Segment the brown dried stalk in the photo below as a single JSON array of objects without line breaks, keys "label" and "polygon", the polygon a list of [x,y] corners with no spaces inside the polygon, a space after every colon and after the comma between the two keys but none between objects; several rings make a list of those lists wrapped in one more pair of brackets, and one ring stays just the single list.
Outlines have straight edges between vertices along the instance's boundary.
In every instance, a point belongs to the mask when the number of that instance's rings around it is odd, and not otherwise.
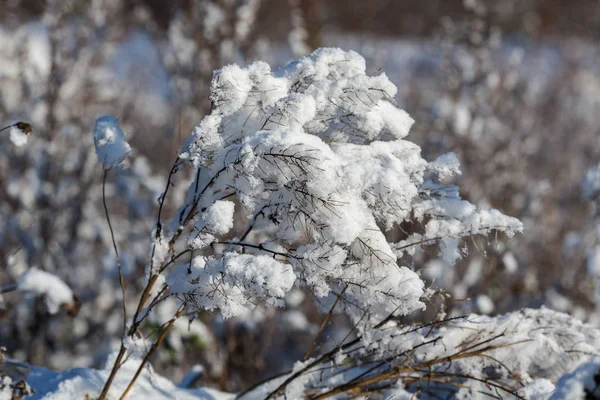
[{"label": "brown dried stalk", "polygon": [[[485,355],[486,352],[530,341],[530,339],[516,342],[504,344],[486,346],[485,348],[471,351],[462,351],[446,357],[438,358],[407,367],[399,366],[391,369],[378,375],[346,383],[311,398],[311,400],[319,400],[326,399],[339,394],[346,393],[353,394],[362,391],[366,387],[392,379],[398,379],[404,374],[420,371],[442,363],[455,361],[461,359]],[[435,374],[439,375],[466,378],[481,381],[489,385],[506,392],[520,399],[524,398],[517,394],[515,390],[488,380],[469,376],[436,371],[427,371],[428,374]],[[489,342],[491,340],[487,340],[478,344],[479,345]]]},{"label": "brown dried stalk", "polygon": [[349,286],[347,284],[339,295],[337,295],[336,299],[330,310],[327,314],[322,323],[318,331],[311,344],[307,350],[302,360],[302,361],[306,361],[306,360],[312,351],[317,341],[331,317],[335,308]]},{"label": "brown dried stalk", "polygon": [[126,389],[120,398],[120,400],[124,400],[127,395],[133,387],[137,379],[148,362],[153,353],[155,352],[162,343],[175,322],[179,317],[185,308],[186,304],[184,302],[164,329],[148,351],[145,356],[137,370],[134,376],[128,385]]}]

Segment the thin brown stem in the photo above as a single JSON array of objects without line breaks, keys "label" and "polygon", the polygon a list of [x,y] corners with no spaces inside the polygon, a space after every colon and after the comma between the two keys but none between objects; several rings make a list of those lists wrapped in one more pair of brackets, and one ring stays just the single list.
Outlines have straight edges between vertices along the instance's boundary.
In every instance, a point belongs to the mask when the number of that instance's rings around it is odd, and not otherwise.
[{"label": "thin brown stem", "polygon": [[105,169],[103,174],[102,195],[103,204],[107,221],[111,236],[113,247],[115,252],[119,276],[119,281],[122,294],[123,325],[123,331],[121,339],[121,347],[115,363],[107,381],[101,392],[99,399],[103,400],[106,396],[111,385],[119,365],[125,352],[125,348],[123,342],[126,331],[127,325],[126,296],[124,279],[117,245],[106,201],[106,182],[109,170]]},{"label": "thin brown stem", "polygon": [[137,370],[134,376],[128,385],[126,389],[120,398],[120,400],[124,400],[125,398],[132,388],[140,374],[152,355],[162,343],[166,337],[168,333],[177,319],[181,314],[185,308],[185,303],[183,303],[165,328],[157,339],[153,344],[151,348],[149,349]]},{"label": "thin brown stem", "polygon": [[119,281],[122,294],[123,323],[123,336],[125,335],[127,323],[126,298],[125,286],[121,263],[118,250],[113,228],[111,222],[107,205],[106,200],[106,196],[105,191],[107,175],[109,170],[105,168],[103,177],[102,194],[103,204],[107,221],[111,235],[112,242],[116,257],[117,267],[118,267]]},{"label": "thin brown stem", "polygon": [[[268,395],[265,399],[266,400],[270,399],[291,382],[299,376],[303,374],[317,365],[330,358],[339,351],[352,347],[361,341],[363,337],[359,337],[345,344],[343,342],[348,338],[346,337],[342,342],[338,343],[335,348],[318,357],[317,359],[298,371],[289,370],[283,373],[273,376],[255,384],[237,395],[235,399],[240,399],[258,387],[262,385],[286,375],[290,375],[285,381]],[[390,317],[388,316],[374,327],[379,329]],[[352,330],[356,329],[354,326]]]},{"label": "thin brown stem", "polygon": [[119,352],[111,370],[110,374],[97,400],[106,400],[108,392],[116,375],[116,373],[121,366],[124,355],[125,355],[126,349],[122,340]]},{"label": "thin brown stem", "polygon": [[[322,400],[343,393],[351,393],[357,390],[357,388],[365,387],[376,383],[391,379],[398,379],[404,373],[412,372],[419,369],[426,369],[432,366],[440,364],[444,362],[452,362],[459,359],[463,359],[481,355],[485,352],[514,345],[528,341],[528,340],[511,343],[498,345],[494,346],[490,345],[485,348],[468,352],[459,352],[450,356],[438,358],[428,361],[423,362],[419,364],[406,367],[400,366],[393,368],[386,372],[359,380],[354,379],[347,383],[336,387],[324,393],[318,395],[311,398],[311,400]],[[499,385],[492,385],[510,393],[518,398],[523,398],[518,396],[511,390]]]},{"label": "thin brown stem", "polygon": [[151,294],[152,289],[159,275],[156,274],[151,276],[140,298],[134,317],[133,322],[128,332],[129,336],[133,335],[136,331],[143,318],[138,318],[143,309],[144,304],[146,303]]},{"label": "thin brown stem", "polygon": [[[138,303],[129,331],[127,332],[128,336],[134,335],[140,324],[139,316],[142,311],[144,306],[151,294],[152,289],[158,278],[159,274],[153,274],[153,260],[156,248],[156,243],[153,244],[150,259],[149,278]],[[117,372],[121,366],[126,352],[123,339],[122,337],[120,349],[110,374],[99,396],[99,400],[104,400],[113,382]],[[157,217],[157,235],[160,236],[160,230],[162,229],[161,220],[161,213],[165,197],[166,197],[172,176],[177,170],[180,159],[178,156],[170,172],[166,187],[161,200]],[[108,218],[108,212],[104,201],[105,209],[110,228],[110,221]],[[113,234],[113,242],[116,251],[116,246]],[[106,175],[107,171],[105,169],[104,182],[106,179]],[[103,200],[104,196],[104,183],[103,185]],[[174,242],[176,237],[171,240]],[[113,233],[111,226],[111,234]],[[120,272],[120,263],[119,265],[119,270]],[[117,259],[119,263],[118,255]]]},{"label": "thin brown stem", "polygon": [[347,289],[349,285],[346,285],[340,294],[337,296],[335,301],[330,310],[327,314],[322,323],[318,331],[311,344],[304,355],[302,361],[306,361],[306,360],[312,351],[317,341],[331,317],[335,308]]},{"label": "thin brown stem", "polygon": [[169,173],[167,180],[166,187],[159,200],[159,206],[157,218],[157,232],[156,230],[157,237],[160,236],[161,230],[162,230],[161,217],[162,212],[164,203],[170,187],[172,183],[171,179],[176,172],[178,171],[180,163],[180,159],[178,155]]}]

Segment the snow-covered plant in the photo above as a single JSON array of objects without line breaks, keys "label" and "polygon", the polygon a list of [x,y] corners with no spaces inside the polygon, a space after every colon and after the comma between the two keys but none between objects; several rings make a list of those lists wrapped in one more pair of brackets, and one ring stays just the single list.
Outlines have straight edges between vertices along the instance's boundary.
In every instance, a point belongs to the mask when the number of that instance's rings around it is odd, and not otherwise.
[{"label": "snow-covered plant", "polygon": [[[265,63],[254,63],[245,68],[231,65],[216,72],[212,84],[211,99],[214,110],[196,127],[179,158],[195,168],[197,177],[190,187],[187,200],[169,226],[158,225],[155,248],[164,247],[185,234],[187,251],[192,253],[191,262],[179,266],[166,277],[172,291],[199,308],[218,309],[226,316],[234,316],[263,299],[275,304],[296,284],[306,285],[319,297],[334,296],[344,290],[345,309],[358,318],[366,310],[375,315],[386,315],[394,310],[404,315],[422,307],[423,283],[415,273],[396,260],[407,252],[414,253],[423,245],[443,243],[443,253],[452,261],[459,257],[458,241],[461,237],[500,231],[510,235],[522,229],[519,222],[494,210],[480,211],[459,197],[456,189],[441,184],[440,180],[459,172],[459,162],[452,153],[431,162],[422,159],[419,147],[405,140],[413,121],[393,100],[397,89],[384,74],[372,77],[365,75],[365,62],[357,53],[331,49],[322,49],[273,73]],[[386,233],[408,221],[421,223],[423,229],[394,244],[387,240]],[[248,222],[241,229],[233,230],[234,202],[239,216]],[[163,271],[165,256],[155,257],[150,275]]]},{"label": "snow-covered plant", "polygon": [[[160,199],[160,207],[151,245],[151,259],[147,268],[147,283],[127,333],[132,337],[156,304],[173,295],[182,303],[147,354],[151,354],[183,311],[218,310],[226,318],[237,316],[261,303],[278,306],[293,287],[300,286],[312,291],[323,304],[338,304],[362,330],[386,318],[405,315],[423,309],[427,293],[420,277],[400,258],[416,254],[426,246],[438,244],[444,257],[451,263],[461,256],[460,238],[499,231],[511,236],[522,229],[520,222],[495,210],[479,210],[459,197],[457,187],[444,185],[442,180],[459,172],[459,162],[453,154],[444,155],[429,163],[421,157],[419,146],[405,139],[414,121],[393,103],[397,88],[384,75],[367,76],[364,58],[354,52],[323,48],[274,72],[262,61],[243,67],[229,65],[215,72],[211,85],[212,110],[193,131],[171,171],[166,191]],[[163,221],[161,212],[175,173],[184,164],[195,170],[185,203],[181,205],[169,224]],[[128,347],[123,343],[102,396],[106,394]],[[404,229],[404,239],[391,243],[385,235],[408,224],[419,228]]]},{"label": "snow-covered plant", "polygon": [[[332,43],[357,50],[366,56],[370,65],[383,66],[389,77],[403,84],[397,100],[418,121],[411,134],[426,159],[434,159],[443,152],[455,151],[466,174],[452,181],[459,184],[462,196],[479,207],[494,207],[520,219],[529,230],[520,240],[508,242],[501,240],[486,250],[485,257],[471,257],[452,268],[429,253],[421,262],[424,277],[436,287],[444,288],[458,298],[478,298],[483,294],[493,301],[467,301],[454,304],[453,309],[459,312],[489,312],[495,306],[495,312],[505,312],[541,301],[563,311],[570,310],[578,315],[589,312],[591,303],[581,298],[581,277],[586,273],[579,246],[586,240],[568,232],[580,231],[587,218],[578,186],[585,169],[598,159],[597,133],[600,125],[597,115],[599,103],[593,93],[598,87],[597,71],[587,61],[597,55],[593,45],[582,40],[568,41],[556,38],[556,46],[525,41],[512,35],[511,27],[503,32],[505,10],[529,6],[517,1],[494,2],[478,0],[464,1],[465,10],[450,18],[442,18],[436,40],[418,43],[342,34],[330,39]],[[468,242],[468,249],[472,254],[481,250],[480,240]],[[565,269],[565,264],[578,266]]]},{"label": "snow-covered plant", "polygon": [[23,381],[14,382],[11,378],[0,373],[0,398],[13,400],[14,399],[21,399],[25,396],[33,395],[34,393],[31,389],[28,384]]},{"label": "snow-covered plant", "polygon": [[[564,314],[542,308],[538,310],[527,309],[496,317],[476,316],[454,317],[432,323],[405,326],[389,323],[372,330],[369,334],[341,344],[319,356],[296,364],[292,370],[265,381],[240,395],[240,399],[299,398],[323,399],[328,398],[349,398],[353,395],[365,396],[371,393],[382,393],[382,398],[403,398],[435,399],[442,395],[446,398],[467,399],[492,397],[540,400],[548,398],[555,390],[553,382],[595,354],[600,338],[598,330]],[[558,398],[584,399],[583,394],[595,390],[593,378],[598,372],[598,362],[593,362],[560,379],[556,385]]]}]

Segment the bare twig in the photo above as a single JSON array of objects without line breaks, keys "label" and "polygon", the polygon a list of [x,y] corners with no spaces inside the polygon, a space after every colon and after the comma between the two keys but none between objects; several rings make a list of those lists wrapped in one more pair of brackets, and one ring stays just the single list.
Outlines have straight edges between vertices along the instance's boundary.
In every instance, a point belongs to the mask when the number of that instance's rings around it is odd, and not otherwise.
[{"label": "bare twig", "polygon": [[115,253],[119,276],[119,281],[122,294],[123,323],[123,337],[125,334],[127,323],[126,298],[125,286],[124,279],[122,271],[122,267],[114,232],[111,222],[109,213],[106,201],[106,195],[105,191],[107,175],[109,170],[105,168],[103,177],[102,194],[103,204],[107,221],[111,235],[112,242]]},{"label": "bare twig", "polygon": [[120,350],[112,370],[103,388],[99,397],[100,400],[104,400],[113,381],[122,359],[125,353],[124,339],[126,331],[127,325],[126,297],[124,280],[122,272],[122,268],[115,237],[106,201],[106,194],[105,192],[107,175],[109,170],[105,169],[104,171],[102,189],[102,194],[103,204],[107,221],[111,235],[112,242],[116,257],[119,276],[119,281],[122,293],[123,325],[123,333],[121,339],[121,343]]},{"label": "bare twig", "polygon": [[330,310],[327,314],[323,321],[318,331],[311,344],[304,355],[302,361],[306,361],[306,360],[312,351],[317,341],[331,317],[335,308],[347,289],[349,285],[346,285],[340,294],[337,296],[335,301]]}]

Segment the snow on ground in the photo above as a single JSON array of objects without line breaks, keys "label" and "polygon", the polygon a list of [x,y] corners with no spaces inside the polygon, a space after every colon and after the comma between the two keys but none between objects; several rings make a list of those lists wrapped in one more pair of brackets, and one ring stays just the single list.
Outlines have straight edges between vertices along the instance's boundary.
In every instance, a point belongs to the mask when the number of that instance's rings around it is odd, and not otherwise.
[{"label": "snow on ground", "polygon": [[563,376],[556,384],[556,389],[549,400],[568,399],[597,399],[600,394],[600,388],[598,385],[598,380],[600,377],[600,357],[580,366],[572,372]]},{"label": "snow on ground", "polygon": [[[100,370],[81,368],[72,369],[62,372],[55,372],[42,368],[32,367],[27,382],[36,393],[27,399],[34,400],[38,399],[53,400],[84,399],[86,395],[94,399],[100,392],[109,374],[113,362],[109,362],[106,369]],[[234,395],[221,392],[210,388],[202,389],[186,389],[178,387],[165,378],[145,368],[131,391],[126,398],[130,400],[158,400],[162,399],[195,400],[225,400],[234,398]],[[117,375],[109,394],[109,399],[116,399],[120,397],[128,385],[139,365],[142,360],[136,359],[129,359],[123,366]]]}]

